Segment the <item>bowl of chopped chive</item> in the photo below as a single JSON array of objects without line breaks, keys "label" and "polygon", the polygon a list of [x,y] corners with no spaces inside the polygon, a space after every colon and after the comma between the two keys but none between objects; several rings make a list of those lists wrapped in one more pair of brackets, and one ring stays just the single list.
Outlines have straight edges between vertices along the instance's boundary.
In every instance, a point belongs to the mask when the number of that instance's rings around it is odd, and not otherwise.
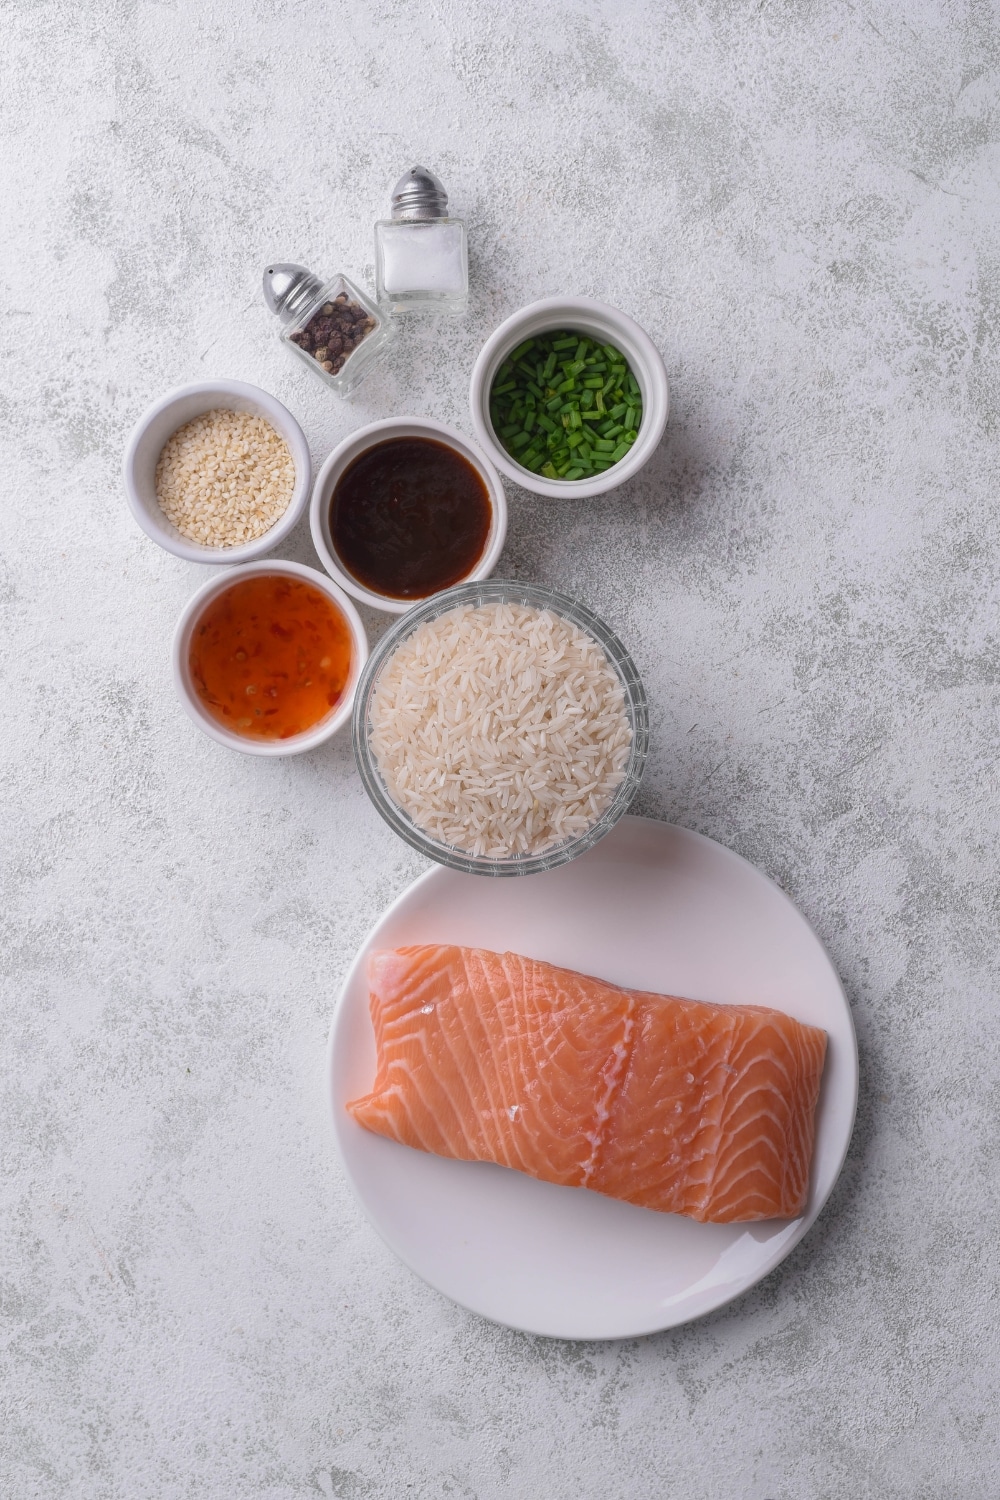
[{"label": "bowl of chopped chive", "polygon": [[478,441],[501,472],[531,492],[553,498],[594,496],[616,488],[644,467],[661,440],[669,409],[669,388],[662,357],[646,333],[631,318],[611,306],[586,298],[550,298],[528,305],[501,324],[481,350],[473,370],[470,392],[471,417]]}]

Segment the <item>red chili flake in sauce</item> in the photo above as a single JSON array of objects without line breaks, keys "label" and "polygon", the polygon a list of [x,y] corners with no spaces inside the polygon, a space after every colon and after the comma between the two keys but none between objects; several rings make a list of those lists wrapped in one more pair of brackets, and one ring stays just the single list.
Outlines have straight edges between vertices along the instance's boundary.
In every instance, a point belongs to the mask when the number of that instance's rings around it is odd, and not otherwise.
[{"label": "red chili flake in sauce", "polygon": [[251,739],[284,740],[315,727],[339,703],[349,678],[353,649],[349,623],[327,595],[304,581],[281,574],[252,576],[233,584],[211,600],[197,622],[191,640],[189,663],[196,692],[210,714],[229,730]]}]

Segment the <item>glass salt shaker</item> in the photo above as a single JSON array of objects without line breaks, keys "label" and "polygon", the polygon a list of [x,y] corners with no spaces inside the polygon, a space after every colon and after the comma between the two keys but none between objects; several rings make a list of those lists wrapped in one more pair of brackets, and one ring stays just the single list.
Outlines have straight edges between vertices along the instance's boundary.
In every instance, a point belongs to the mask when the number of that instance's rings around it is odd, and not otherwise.
[{"label": "glass salt shaker", "polygon": [[302,266],[292,263],[270,263],[263,273],[264,299],[285,326],[280,336],[283,343],[338,395],[348,396],[364,378],[392,335],[391,325],[385,315],[361,289],[341,273],[325,283]]},{"label": "glass salt shaker", "polygon": [[391,218],[375,222],[377,298],[393,314],[414,311],[464,312],[468,295],[468,263],[465,221],[447,216],[448,195],[439,179],[427,169],[416,165],[398,181],[392,195]]}]

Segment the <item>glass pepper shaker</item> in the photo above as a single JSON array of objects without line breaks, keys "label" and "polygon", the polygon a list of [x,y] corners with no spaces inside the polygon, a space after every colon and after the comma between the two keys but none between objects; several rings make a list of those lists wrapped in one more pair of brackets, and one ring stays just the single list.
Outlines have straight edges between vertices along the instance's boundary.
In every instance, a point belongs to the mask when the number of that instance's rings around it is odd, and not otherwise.
[{"label": "glass pepper shaker", "polygon": [[391,326],[384,314],[361,289],[341,273],[325,283],[302,266],[292,263],[271,263],[263,273],[264,298],[270,310],[282,320],[281,341],[339,396],[349,395],[369,371],[391,335]]},{"label": "glass pepper shaker", "polygon": [[427,169],[416,165],[397,182],[391,201],[391,218],[375,222],[377,298],[393,314],[414,311],[446,311],[459,314],[466,308],[468,293],[468,263],[465,221],[447,216],[448,195],[439,179]]}]

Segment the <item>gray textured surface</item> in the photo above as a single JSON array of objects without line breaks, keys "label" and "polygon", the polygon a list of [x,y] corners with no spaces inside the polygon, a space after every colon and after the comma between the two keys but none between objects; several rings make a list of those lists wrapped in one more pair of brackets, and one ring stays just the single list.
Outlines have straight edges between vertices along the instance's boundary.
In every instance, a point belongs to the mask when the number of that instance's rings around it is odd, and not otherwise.
[{"label": "gray textured surface", "polygon": [[[997,645],[1000,262],[996,233],[1000,16],[991,3],[486,3],[8,3],[3,7],[3,703],[3,960],[0,1493],[11,1500],[418,1496],[798,1500],[802,1497],[991,1498],[1000,1491],[998,1435]],[[345,740],[290,764],[256,764],[201,738],[174,704],[166,648],[175,617],[205,571],[162,554],[129,520],[119,485],[120,448],[138,412],[169,386],[214,373],[263,383],[294,409],[319,461],[352,426],[403,409],[467,423],[466,380],[477,347],[505,313],[561,290],[604,296],[640,318],[664,352],[675,396],[668,439],[646,473],[615,498],[558,508],[514,492],[506,569],[579,590],[632,644],[654,704],[654,752],[640,809],[721,838],[777,878],[816,924],[846,982],[862,1043],[862,1106],[849,1164],[824,1218],[787,1264],[751,1295],[700,1324],[631,1345],[575,1346],[531,1340],[476,1321],[410,1277],[363,1224],[335,1163],[323,1091],[323,1047],[336,986],[362,934],[420,866],[366,805]],[[438,168],[471,229],[474,301],[454,331],[414,330],[351,406],[339,405],[278,348],[257,287],[267,255],[371,274],[371,223],[413,155]],[[313,560],[305,527],[291,554]]]}]

